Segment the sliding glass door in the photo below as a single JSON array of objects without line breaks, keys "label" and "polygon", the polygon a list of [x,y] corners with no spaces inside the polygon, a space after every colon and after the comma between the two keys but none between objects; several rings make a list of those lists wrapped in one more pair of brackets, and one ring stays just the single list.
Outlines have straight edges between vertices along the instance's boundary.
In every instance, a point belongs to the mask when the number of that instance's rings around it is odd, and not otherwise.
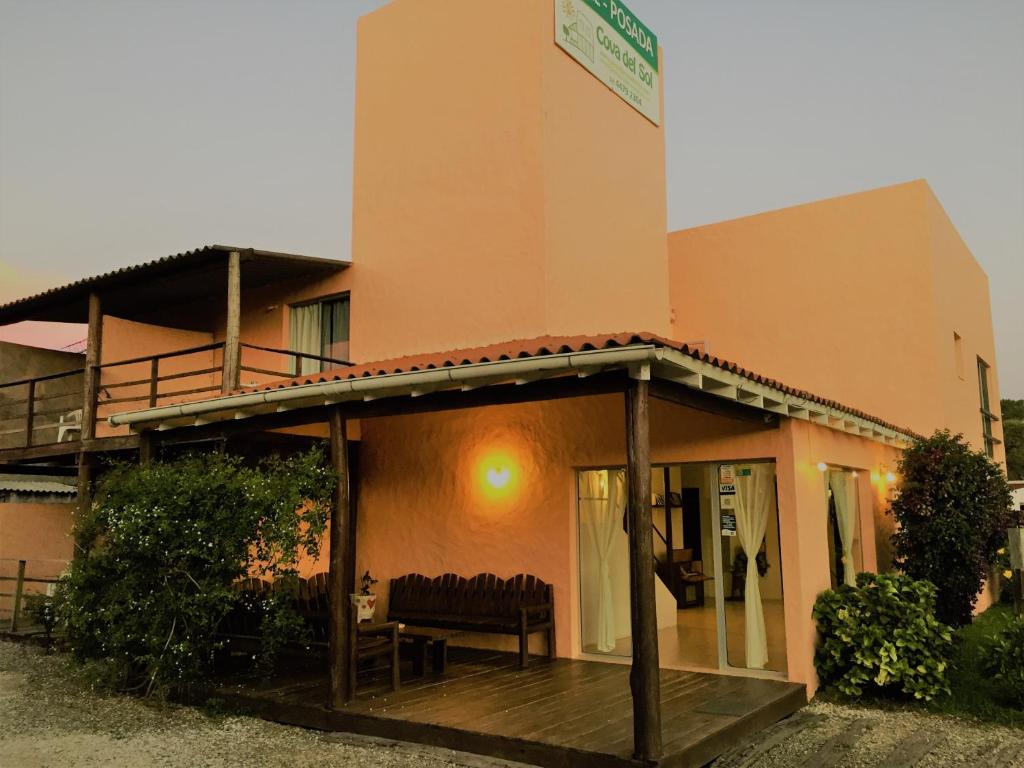
[{"label": "sliding glass door", "polygon": [[[669,464],[653,468],[651,482],[655,589],[661,664],[666,667],[701,669],[741,668],[785,672],[786,666],[780,545],[773,462]],[[582,649],[585,654],[628,657],[631,651],[628,536],[626,531],[624,471],[619,467],[578,472],[580,603]]]}]

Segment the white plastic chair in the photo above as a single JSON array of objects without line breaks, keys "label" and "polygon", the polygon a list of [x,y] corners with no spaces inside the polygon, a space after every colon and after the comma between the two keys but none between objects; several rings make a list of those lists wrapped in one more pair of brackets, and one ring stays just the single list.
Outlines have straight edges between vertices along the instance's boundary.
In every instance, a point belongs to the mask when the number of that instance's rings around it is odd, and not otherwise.
[{"label": "white plastic chair", "polygon": [[64,442],[64,435],[71,432],[78,432],[80,435],[82,428],[82,419],[83,413],[82,409],[78,409],[62,415],[59,418],[57,438],[57,443]]}]

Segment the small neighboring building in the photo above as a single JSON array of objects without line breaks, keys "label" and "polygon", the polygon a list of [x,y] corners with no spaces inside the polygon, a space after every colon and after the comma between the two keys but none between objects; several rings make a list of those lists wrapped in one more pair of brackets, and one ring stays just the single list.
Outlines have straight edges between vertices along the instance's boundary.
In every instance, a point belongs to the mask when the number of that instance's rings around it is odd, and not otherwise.
[{"label": "small neighboring building", "polygon": [[1024,481],[1019,480],[1015,481],[1011,481],[1010,484],[1011,492],[1013,500],[1013,508],[1024,511]]}]

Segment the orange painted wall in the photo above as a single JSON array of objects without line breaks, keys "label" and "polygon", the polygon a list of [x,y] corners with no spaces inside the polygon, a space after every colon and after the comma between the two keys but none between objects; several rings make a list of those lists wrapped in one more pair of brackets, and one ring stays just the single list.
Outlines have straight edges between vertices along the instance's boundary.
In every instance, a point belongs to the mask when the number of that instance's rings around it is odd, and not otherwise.
[{"label": "orange painted wall", "polygon": [[[986,279],[925,182],[916,181],[669,234],[672,303],[676,317],[674,337],[706,340],[711,354],[735,360],[749,368],[925,434],[945,425],[964,432],[976,447],[982,446],[974,356],[981,355],[993,366],[993,402],[998,406],[993,340]],[[956,378],[953,361],[953,330],[964,336],[965,380]]]},{"label": "orange painted wall", "polygon": [[549,0],[523,0],[503,6],[498,35],[493,5],[472,0],[397,0],[360,19],[358,28],[353,223],[353,356],[365,360],[555,333],[602,332],[629,328],[667,331],[664,132],[633,110],[554,45],[553,6]]},{"label": "orange painted wall", "polygon": [[[60,575],[73,555],[73,540],[72,536],[74,504],[54,503],[0,503],[0,576],[17,576],[17,560],[26,560],[26,578],[54,578]],[[13,599],[4,596],[0,601],[0,618],[9,618]],[[29,594],[44,591],[44,585],[25,584],[25,593]],[[2,582],[7,586],[12,582]]]},{"label": "orange painted wall", "polygon": [[[362,421],[357,571],[371,570],[381,583],[377,590],[386,605],[387,579],[416,570],[433,577],[449,570],[466,576],[486,570],[505,577],[521,572],[533,573],[555,585],[559,655],[574,656],[580,654],[575,469],[624,464],[623,398],[607,396]],[[778,478],[782,568],[786,605],[789,678],[814,688],[812,604],[818,593],[829,586],[825,496],[818,461],[859,470],[864,568],[875,568],[874,532],[875,492],[869,476],[882,464],[894,462],[894,449],[808,423],[787,421],[775,430],[654,401],[652,405],[652,459],[655,463],[776,459]],[[488,494],[482,475],[491,465],[509,466],[513,472],[508,494]],[[307,573],[326,568],[326,552],[320,564],[305,564]],[[494,638],[470,638],[472,643],[495,645]],[[543,641],[538,635],[532,649],[543,653]]]},{"label": "orange painted wall", "polygon": [[[207,345],[213,342],[212,334],[135,322],[111,316],[104,316],[101,363],[109,363]],[[109,388],[109,385],[150,379],[151,370],[149,361],[102,369],[101,377],[100,403],[98,411],[97,436],[102,437],[129,433],[126,428],[113,429],[105,419],[113,413],[136,410],[148,407],[148,399],[105,405],[104,400],[132,397],[148,398],[149,384]],[[221,365],[222,358],[219,352],[209,351],[161,360],[159,371],[161,376],[213,368]],[[220,374],[205,374],[160,382],[160,393],[168,393],[208,387],[220,382]],[[161,405],[185,400],[211,396],[217,392],[209,392],[161,400]],[[173,315],[168,317],[167,322],[173,324]]]}]

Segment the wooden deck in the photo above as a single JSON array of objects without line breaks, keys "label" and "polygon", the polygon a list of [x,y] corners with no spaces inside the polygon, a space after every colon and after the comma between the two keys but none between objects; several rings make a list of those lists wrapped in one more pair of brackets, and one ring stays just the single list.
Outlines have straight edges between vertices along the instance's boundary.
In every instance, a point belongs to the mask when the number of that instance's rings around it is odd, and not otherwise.
[{"label": "wooden deck", "polygon": [[[534,659],[527,670],[518,670],[509,654],[453,650],[447,674],[405,681],[397,694],[373,682],[365,683],[354,700],[341,710],[329,711],[324,705],[327,699],[326,670],[292,674],[271,680],[227,683],[211,694],[266,719],[323,730],[349,732],[434,745],[543,766],[634,766],[629,666],[587,661]],[[658,766],[702,766],[742,739],[795,712],[806,702],[804,686],[792,683],[662,669],[661,678],[664,752]]]}]

